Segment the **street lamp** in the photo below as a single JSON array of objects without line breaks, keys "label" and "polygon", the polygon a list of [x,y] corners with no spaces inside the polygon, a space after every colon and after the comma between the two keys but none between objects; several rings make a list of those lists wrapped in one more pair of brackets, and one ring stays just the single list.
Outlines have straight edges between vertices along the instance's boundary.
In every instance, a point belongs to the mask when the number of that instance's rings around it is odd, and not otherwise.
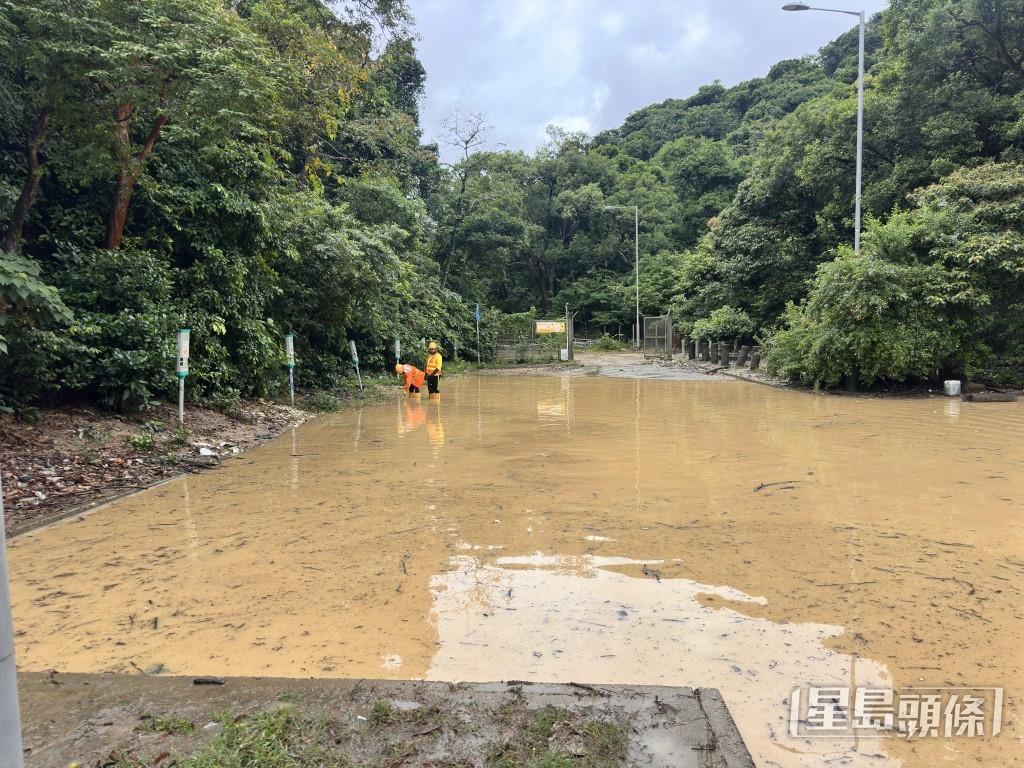
[{"label": "street lamp", "polygon": [[635,274],[636,296],[636,311],[635,344],[638,349],[640,345],[640,326],[639,293],[639,211],[638,206],[627,206],[605,205],[604,210],[610,210],[634,207],[635,217]]},{"label": "street lamp", "polygon": [[858,12],[845,10],[811,7],[802,3],[791,3],[783,6],[784,11],[802,11],[811,10],[840,13],[859,17],[859,51],[858,84],[857,129],[856,158],[855,226],[854,251],[859,254],[860,245],[862,194],[862,159],[863,137],[863,97],[865,46],[865,14],[863,10]]}]

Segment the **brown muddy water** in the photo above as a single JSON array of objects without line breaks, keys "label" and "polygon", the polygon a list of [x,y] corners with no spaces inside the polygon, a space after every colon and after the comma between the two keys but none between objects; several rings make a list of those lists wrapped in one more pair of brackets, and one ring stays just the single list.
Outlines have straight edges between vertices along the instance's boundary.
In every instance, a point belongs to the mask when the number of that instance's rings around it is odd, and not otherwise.
[{"label": "brown muddy water", "polygon": [[[23,670],[228,675],[652,684],[719,688],[758,766],[1012,765],[1024,762],[1021,696],[1024,689],[1024,404],[977,404],[942,398],[895,400],[819,396],[730,381],[670,381],[617,378],[484,376],[447,380],[440,400],[391,402],[321,417],[211,473],[181,479],[9,542],[18,666]],[[857,690],[894,688],[901,708],[923,689],[1003,689],[1000,734],[992,736],[994,693],[984,706],[983,730],[904,739],[863,728],[822,739],[802,713],[790,723],[794,690],[806,702],[813,687]]]}]

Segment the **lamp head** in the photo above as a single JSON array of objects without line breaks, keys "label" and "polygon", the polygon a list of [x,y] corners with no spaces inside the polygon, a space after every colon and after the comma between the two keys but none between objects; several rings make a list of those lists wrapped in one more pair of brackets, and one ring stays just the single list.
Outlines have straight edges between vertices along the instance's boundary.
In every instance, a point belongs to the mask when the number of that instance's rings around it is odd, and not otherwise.
[{"label": "lamp head", "polygon": [[791,3],[783,6],[783,10],[788,11],[801,11],[810,10],[810,7],[808,5],[801,3]]},{"label": "lamp head", "polygon": [[616,209],[618,206],[605,205],[604,208],[605,211]]}]

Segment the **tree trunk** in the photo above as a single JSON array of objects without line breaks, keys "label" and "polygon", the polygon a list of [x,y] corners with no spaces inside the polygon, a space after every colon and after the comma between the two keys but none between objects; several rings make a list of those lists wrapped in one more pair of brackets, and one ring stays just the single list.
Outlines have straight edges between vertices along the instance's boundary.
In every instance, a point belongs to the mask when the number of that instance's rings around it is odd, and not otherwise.
[{"label": "tree trunk", "polygon": [[553,281],[553,277],[549,276],[550,270],[545,262],[544,255],[536,253],[532,250],[526,250],[523,254],[525,263],[538,288],[540,294],[542,311],[550,312],[552,306],[549,285]]},{"label": "tree trunk", "polygon": [[119,249],[123,236],[128,210],[132,197],[134,186],[145,164],[162,129],[169,119],[165,116],[158,116],[142,149],[137,157],[131,157],[129,125],[133,108],[131,104],[118,105],[115,114],[115,119],[118,124],[117,135],[122,162],[115,184],[114,195],[109,214],[105,247],[109,250]]},{"label": "tree trunk", "polygon": [[39,162],[38,153],[54,110],[53,106],[47,105],[41,112],[32,135],[26,148],[27,175],[18,199],[15,205],[3,243],[2,249],[5,254],[13,254],[20,250],[23,226],[40,186],[43,170]]},{"label": "tree trunk", "polygon": [[444,290],[455,255],[457,243],[457,233],[465,216],[463,209],[468,181],[468,173],[464,171],[461,174],[460,189],[455,208],[455,213],[450,240],[442,264],[439,284],[440,290]]}]

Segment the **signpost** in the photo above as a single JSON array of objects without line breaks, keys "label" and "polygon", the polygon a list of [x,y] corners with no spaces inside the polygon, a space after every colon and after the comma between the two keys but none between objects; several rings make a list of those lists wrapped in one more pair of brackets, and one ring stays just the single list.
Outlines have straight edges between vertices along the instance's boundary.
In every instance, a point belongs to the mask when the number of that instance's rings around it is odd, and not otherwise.
[{"label": "signpost", "polygon": [[285,336],[285,348],[287,361],[287,365],[289,370],[290,400],[291,405],[294,406],[294,369],[295,365],[294,342],[292,333]]},{"label": "signpost", "polygon": [[190,336],[190,329],[179,329],[177,341],[178,343],[176,374],[179,380],[179,424],[184,425],[184,383],[189,371],[188,369]]},{"label": "signpost", "polygon": [[401,344],[400,340],[397,336],[394,341],[394,345],[395,361],[396,365],[401,363],[400,356]]},{"label": "signpost", "polygon": [[477,359],[478,365],[481,361],[480,350],[480,305],[476,303],[476,325],[477,347]]},{"label": "signpost", "polygon": [[359,367],[359,360],[356,345],[354,339],[349,341],[350,348],[353,365],[355,366],[360,390],[363,389]]},{"label": "signpost", "polygon": [[535,334],[547,334],[564,333],[566,329],[566,324],[564,320],[559,320],[555,321],[535,321]]}]

